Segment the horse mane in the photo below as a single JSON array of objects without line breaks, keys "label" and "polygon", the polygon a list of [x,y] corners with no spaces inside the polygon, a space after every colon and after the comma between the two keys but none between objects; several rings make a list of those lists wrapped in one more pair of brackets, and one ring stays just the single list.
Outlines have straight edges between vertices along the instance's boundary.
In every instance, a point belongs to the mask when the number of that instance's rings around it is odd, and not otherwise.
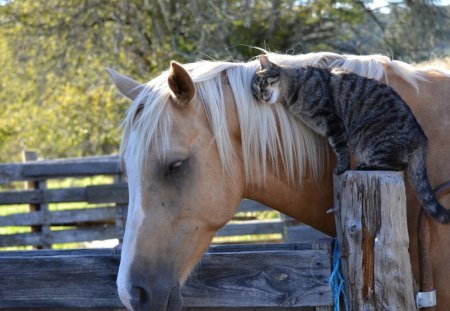
[{"label": "horse mane", "polygon": [[[224,98],[222,86],[222,73],[225,73],[234,96],[241,132],[243,162],[246,180],[260,186],[264,181],[267,173],[267,167],[271,167],[279,173],[283,170],[289,181],[301,181],[307,167],[314,178],[318,178],[322,173],[328,150],[325,140],[297,120],[280,105],[260,105],[252,98],[250,82],[260,63],[256,59],[245,63],[212,61],[200,61],[183,65],[189,72],[195,84],[196,92],[202,103],[209,122],[224,170],[229,173],[233,164],[235,155],[228,132],[225,110],[226,102]],[[163,161],[170,145],[171,112],[169,102],[170,94],[167,82],[168,71],[165,71],[149,82],[130,107],[123,123],[124,130],[120,151],[122,160],[127,148],[132,156],[137,158],[132,162],[140,166],[144,165],[151,143],[154,142],[161,161]],[[288,55],[268,53],[269,59],[277,63],[295,66],[313,66],[325,68],[338,67],[370,78],[388,81],[387,74],[389,70],[406,81],[415,89],[419,90],[418,81],[427,81],[426,72],[431,69],[417,69],[403,62],[392,60],[385,56],[379,55],[360,56],[322,52],[299,55]],[[447,75],[439,69],[433,69]]]}]

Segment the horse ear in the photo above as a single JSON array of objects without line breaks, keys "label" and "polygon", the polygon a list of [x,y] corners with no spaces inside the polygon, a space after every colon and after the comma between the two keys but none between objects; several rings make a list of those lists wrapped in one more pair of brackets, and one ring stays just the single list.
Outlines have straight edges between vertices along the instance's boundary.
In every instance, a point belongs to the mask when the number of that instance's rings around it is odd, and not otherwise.
[{"label": "horse ear", "polygon": [[261,69],[261,70],[265,70],[270,68],[274,66],[274,64],[268,59],[267,55],[260,55],[259,58]]},{"label": "horse ear", "polygon": [[194,97],[195,93],[195,89],[194,84],[188,72],[184,69],[182,65],[174,61],[172,61],[170,65],[170,69],[168,79],[168,84],[176,100],[182,107],[187,105],[188,102]]},{"label": "horse ear", "polygon": [[145,86],[142,84],[132,79],[125,76],[110,68],[105,68],[108,73],[111,79],[116,86],[120,93],[124,96],[132,100],[134,100],[139,94],[143,89]]}]

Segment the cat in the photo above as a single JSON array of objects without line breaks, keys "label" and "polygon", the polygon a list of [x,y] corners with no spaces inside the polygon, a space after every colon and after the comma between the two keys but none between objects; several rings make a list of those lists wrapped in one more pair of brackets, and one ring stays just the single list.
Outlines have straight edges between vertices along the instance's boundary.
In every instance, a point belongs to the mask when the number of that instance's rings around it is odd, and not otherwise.
[{"label": "cat", "polygon": [[441,206],[434,195],[427,176],[426,165],[426,151],[428,140],[424,132],[408,106],[398,94],[389,86],[376,80],[357,75],[339,68],[329,69],[310,67],[300,67],[282,66],[271,62],[266,55],[259,55],[260,70],[255,73],[251,83],[252,94],[258,102],[274,104],[281,103],[291,113],[314,131],[326,138],[337,156],[337,163],[333,173],[339,175],[350,168],[350,150],[357,161],[359,170],[389,170],[400,171],[406,169],[413,188],[429,216],[442,223],[450,223],[450,211]]}]

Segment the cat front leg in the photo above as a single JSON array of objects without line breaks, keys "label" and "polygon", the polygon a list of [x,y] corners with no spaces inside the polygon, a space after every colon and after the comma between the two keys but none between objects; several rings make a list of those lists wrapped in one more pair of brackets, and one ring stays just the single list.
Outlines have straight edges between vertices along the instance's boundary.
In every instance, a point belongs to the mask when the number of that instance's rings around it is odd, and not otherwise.
[{"label": "cat front leg", "polygon": [[339,133],[336,135],[328,135],[328,141],[331,146],[336,154],[337,158],[337,163],[334,169],[334,174],[339,175],[346,171],[346,170],[350,169],[350,153],[344,133]]},{"label": "cat front leg", "polygon": [[337,163],[335,168],[334,169],[334,174],[339,175],[346,171],[350,169],[350,156],[348,148],[347,147],[345,148],[341,148],[338,152],[335,148],[335,150],[337,157]]}]

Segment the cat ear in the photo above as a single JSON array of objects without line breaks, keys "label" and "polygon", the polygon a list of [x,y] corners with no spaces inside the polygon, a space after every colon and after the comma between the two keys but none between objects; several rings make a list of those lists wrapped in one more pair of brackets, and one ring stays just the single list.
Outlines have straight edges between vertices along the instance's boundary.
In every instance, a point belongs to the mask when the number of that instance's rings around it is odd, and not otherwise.
[{"label": "cat ear", "polygon": [[168,84],[171,91],[174,96],[175,101],[182,107],[186,106],[190,100],[194,97],[195,93],[195,89],[194,84],[188,72],[184,69],[182,65],[174,61],[172,61],[170,65],[170,69],[168,79]]},{"label": "cat ear", "polygon": [[268,69],[272,67],[273,67],[274,64],[268,59],[267,55],[260,55],[259,57],[260,65],[262,70]]}]

